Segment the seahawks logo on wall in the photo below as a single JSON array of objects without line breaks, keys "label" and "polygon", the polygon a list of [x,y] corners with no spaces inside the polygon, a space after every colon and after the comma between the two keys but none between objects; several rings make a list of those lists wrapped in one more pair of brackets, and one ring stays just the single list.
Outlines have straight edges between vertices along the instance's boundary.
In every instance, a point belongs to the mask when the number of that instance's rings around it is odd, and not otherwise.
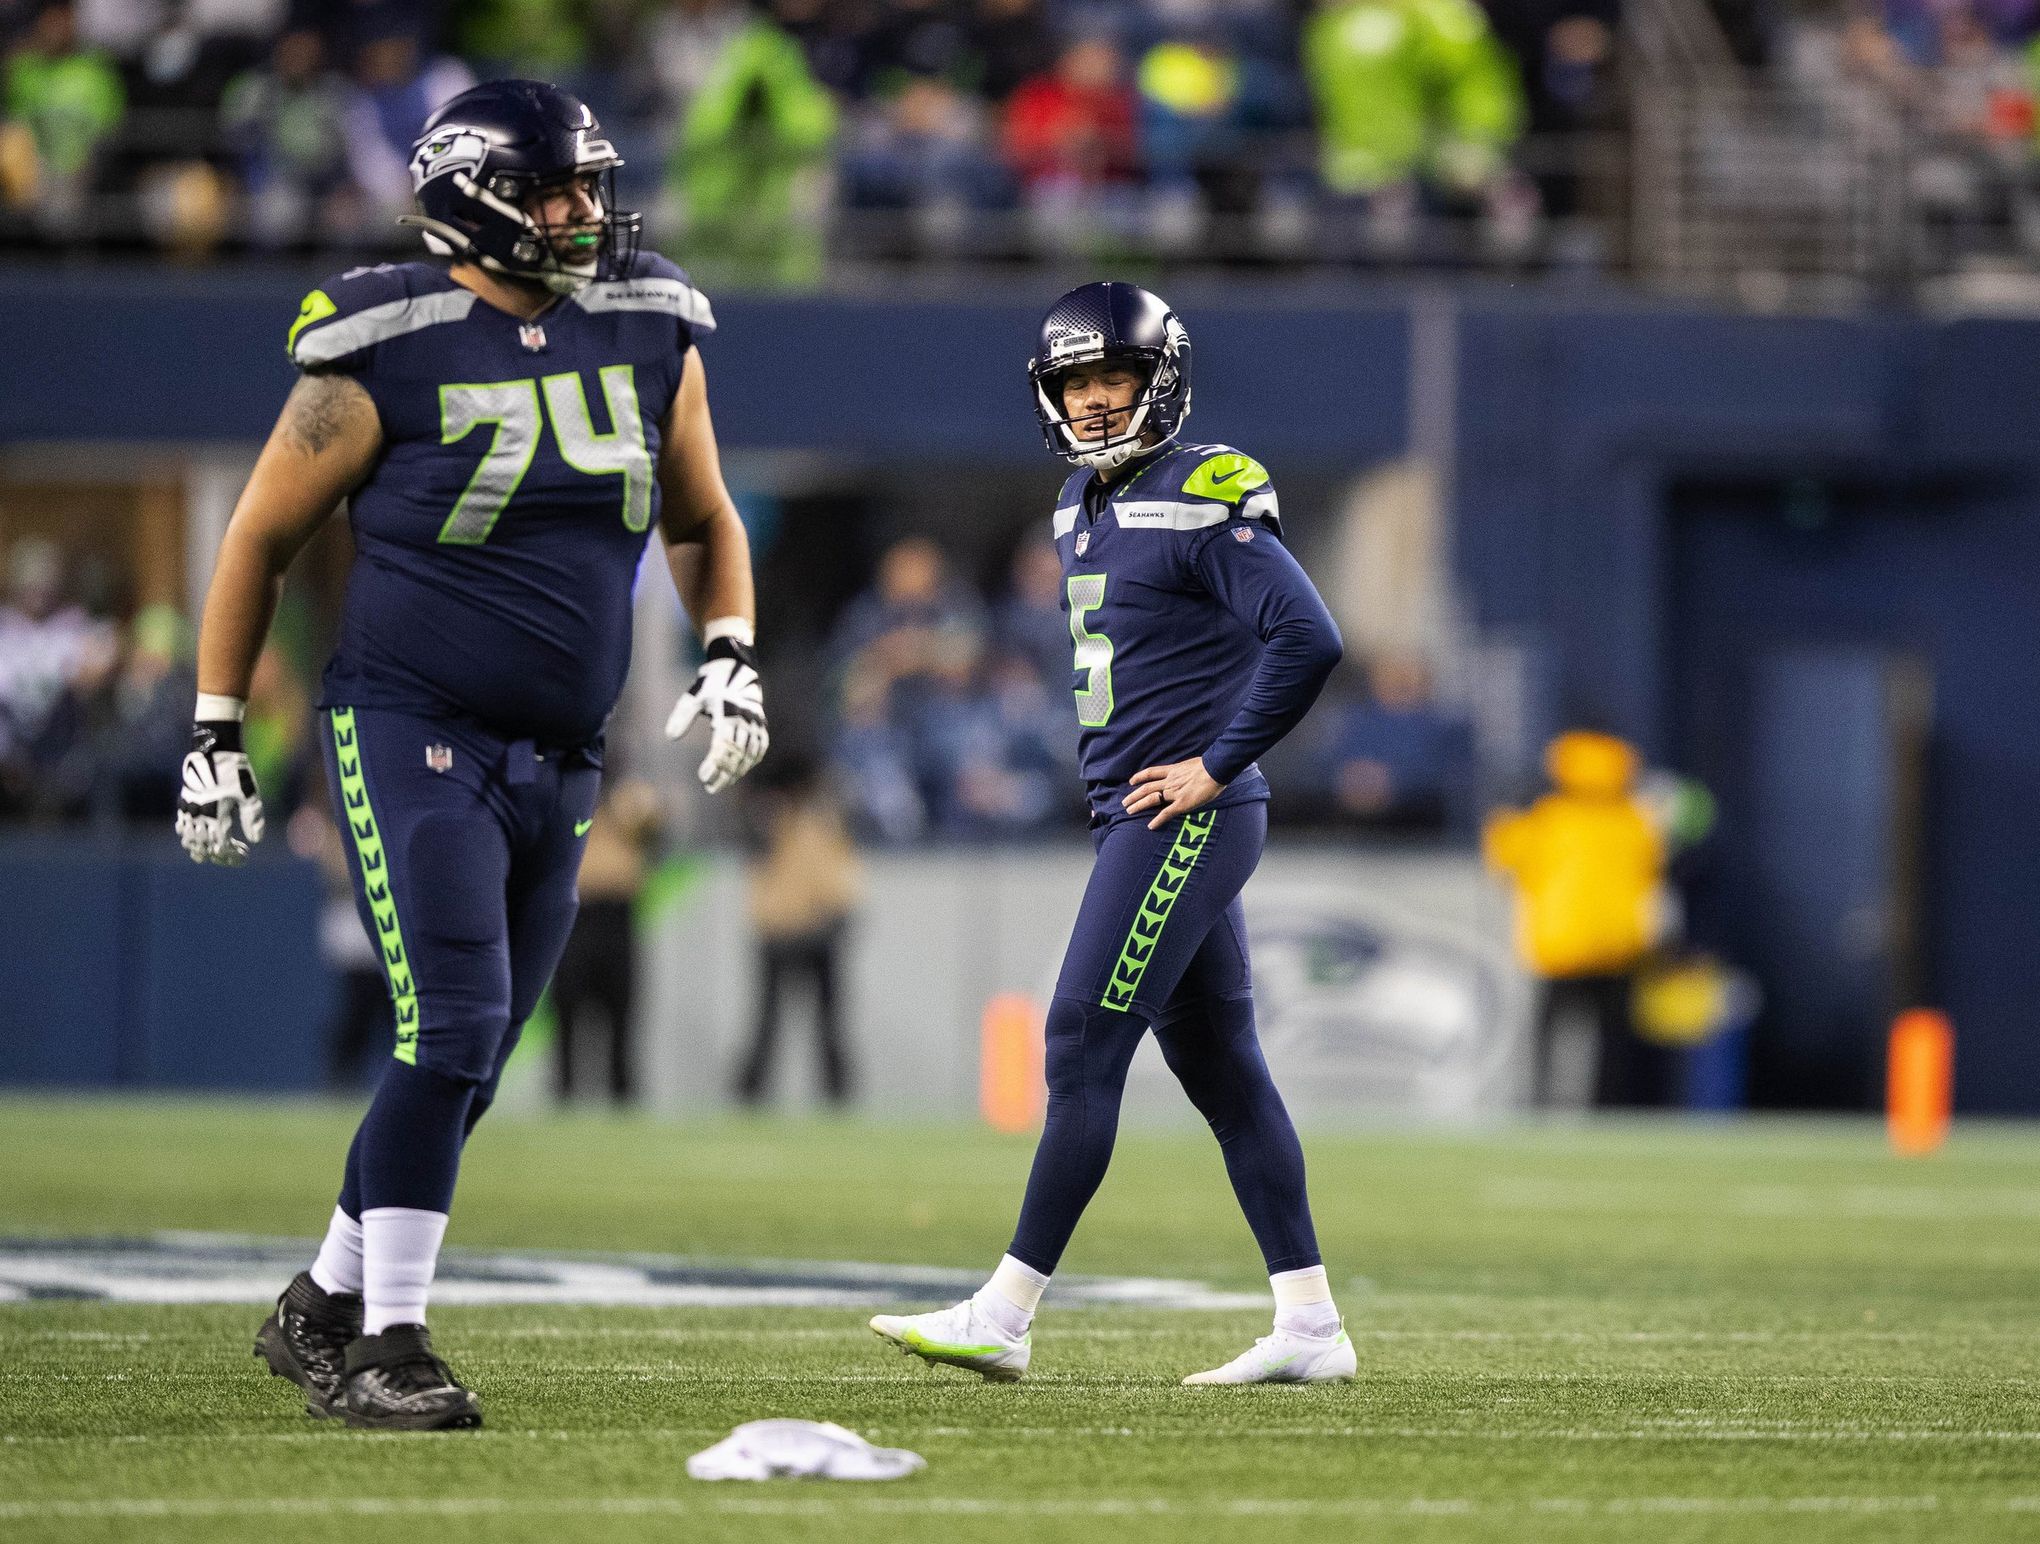
[{"label": "seahawks logo on wall", "polygon": [[443,127],[419,143],[414,151],[411,163],[414,191],[435,178],[454,172],[476,173],[481,167],[491,146],[482,131],[470,127],[449,125]]}]

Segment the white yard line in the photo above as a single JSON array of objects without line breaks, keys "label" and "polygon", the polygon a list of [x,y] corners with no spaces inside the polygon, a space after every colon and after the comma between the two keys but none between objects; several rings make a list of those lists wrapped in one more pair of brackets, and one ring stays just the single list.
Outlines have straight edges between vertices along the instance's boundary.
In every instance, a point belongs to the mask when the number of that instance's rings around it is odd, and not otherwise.
[{"label": "white yard line", "polygon": [[553,1498],[413,1498],[383,1497],[203,1499],[153,1498],[0,1502],[0,1521],[270,1517],[300,1517],[311,1512],[376,1517],[452,1517],[547,1514],[622,1517],[727,1513],[824,1517],[852,1514],[883,1515],[1333,1517],[1448,1517],[1560,1514],[1580,1516],[1877,1514],[1942,1512],[2028,1513],[2040,1511],[2040,1496],[1946,1498],[1936,1495],[1545,1497],[1499,1498],[1420,1497],[1400,1498],[1066,1498],[996,1499],[929,1496],[868,1496],[840,1490],[828,1499],[725,1495],[704,1490],[684,1496]]},{"label": "white yard line", "polygon": [[[1601,1443],[1605,1442],[1982,1443],[2018,1444],[2040,1442],[2040,1430],[1886,1429],[1840,1426],[1719,1425],[1696,1422],[1623,1428],[1497,1429],[1346,1424],[1235,1426],[1203,1423],[1176,1427],[1054,1426],[993,1427],[885,1424],[866,1428],[869,1435],[892,1441],[938,1440],[1033,1441],[1117,1439],[1218,1443],[1241,1440],[1329,1440]],[[165,1433],[0,1436],[0,1447],[77,1446],[208,1445],[406,1440],[400,1435],[323,1427],[279,1432]],[[492,1441],[595,1442],[605,1443],[688,1441],[726,1434],[725,1426],[577,1429],[487,1428],[462,1438],[463,1444]]]},{"label": "white yard line", "polygon": [[[1947,1342],[1948,1330],[1886,1330],[1844,1326],[1798,1330],[1670,1330],[1642,1329],[1556,1330],[1495,1330],[1440,1328],[1369,1328],[1347,1324],[1348,1332],[1355,1340],[1591,1345],[1658,1344],[1876,1343]],[[871,1333],[859,1317],[837,1326],[794,1326],[783,1329],[701,1326],[529,1326],[493,1328],[485,1324],[462,1324],[460,1338],[473,1341],[606,1341],[770,1343],[784,1341],[866,1340]],[[23,1330],[0,1318],[0,1343],[48,1342],[109,1345],[202,1345],[218,1339],[211,1332]],[[1130,1328],[1058,1323],[1052,1319],[1040,1329],[1043,1341],[1138,1341],[1176,1338],[1196,1331],[1187,1326]],[[1960,1332],[1967,1339],[2033,1340],[2032,1329],[1965,1325]]]},{"label": "white yard line", "polygon": [[[416,1441],[413,1433],[350,1430],[339,1424],[320,1422],[300,1430],[211,1433],[163,1433],[0,1436],[0,1448],[19,1446],[107,1446],[288,1444]],[[462,1435],[460,1445],[509,1441],[568,1442],[595,1441],[610,1445],[620,1442],[695,1441],[728,1435],[728,1425],[696,1427],[623,1429],[553,1429],[488,1427]]]},{"label": "white yard line", "polygon": [[1836,1427],[1781,1429],[1764,1426],[1511,1429],[1353,1425],[1241,1427],[1212,1424],[1190,1428],[1065,1427],[875,1427],[889,1438],[922,1437],[1030,1440],[1120,1438],[1199,1441],[1313,1439],[1502,1442],[1879,1442],[1955,1442],[2040,1443],[2040,1430],[1891,1429]]}]

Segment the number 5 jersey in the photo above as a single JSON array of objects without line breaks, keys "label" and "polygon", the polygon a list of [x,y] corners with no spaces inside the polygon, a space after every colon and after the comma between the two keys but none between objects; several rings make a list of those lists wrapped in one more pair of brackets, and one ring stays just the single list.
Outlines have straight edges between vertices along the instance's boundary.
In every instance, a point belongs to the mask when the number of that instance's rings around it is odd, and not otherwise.
[{"label": "number 5 jersey", "polygon": [[1134,462],[1110,485],[1081,470],[1066,481],[1054,515],[1054,535],[1065,578],[1063,601],[1073,638],[1080,763],[1095,826],[1124,817],[1122,802],[1135,771],[1201,756],[1211,778],[1226,786],[1212,807],[1270,798],[1267,784],[1254,762],[1303,717],[1342,654],[1338,629],[1310,580],[1281,543],[1277,496],[1261,463],[1221,444],[1169,444]]},{"label": "number 5 jersey", "polygon": [[673,263],[644,253],[626,278],[594,282],[528,321],[498,309],[453,281],[442,264],[415,262],[353,269],[308,294],[287,344],[300,369],[347,373],[367,389],[382,422],[383,456],[349,503],[355,552],[336,651],[325,673],[321,705],[389,708],[476,721],[506,736],[577,746],[596,739],[620,692],[630,657],[633,582],[660,504],[655,472],[665,424],[692,340],[715,326],[708,303]]}]

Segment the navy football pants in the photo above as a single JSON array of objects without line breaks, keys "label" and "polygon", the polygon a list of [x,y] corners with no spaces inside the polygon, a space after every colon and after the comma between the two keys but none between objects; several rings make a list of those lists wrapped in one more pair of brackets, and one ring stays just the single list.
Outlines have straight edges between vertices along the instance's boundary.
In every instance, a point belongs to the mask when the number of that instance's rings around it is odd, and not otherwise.
[{"label": "navy football pants", "polygon": [[1097,856],[1046,1022],[1047,1115],[1010,1254],[1037,1270],[1052,1273],[1109,1164],[1127,1072],[1142,1037],[1152,1025],[1166,1062],[1219,1140],[1231,1182],[1271,1274],[1321,1264],[1309,1210],[1300,1142],[1263,1058],[1255,1031],[1241,890],[1258,861],[1266,836],[1266,804],[1257,802],[1199,810],[1152,833],[1139,817],[1111,823],[1095,836]]},{"label": "navy football pants", "polygon": [[383,1205],[448,1211],[462,1142],[489,1105],[518,1036],[559,960],[575,917],[578,870],[585,830],[597,803],[601,770],[587,758],[506,739],[474,725],[373,708],[337,708],[326,714],[325,759],[363,923],[378,946],[396,1010],[396,1050],[350,1151],[340,1205],[350,1216]]}]

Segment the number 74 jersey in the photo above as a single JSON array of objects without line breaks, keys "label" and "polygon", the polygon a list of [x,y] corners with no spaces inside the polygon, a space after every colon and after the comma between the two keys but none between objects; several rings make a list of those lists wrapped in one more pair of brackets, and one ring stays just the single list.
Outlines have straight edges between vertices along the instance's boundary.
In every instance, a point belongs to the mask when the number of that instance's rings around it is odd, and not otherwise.
[{"label": "number 74 jersey", "polygon": [[428,261],[353,269],[310,292],[288,337],[289,354],[301,370],[346,372],[367,389],[382,422],[384,454],[349,506],[356,551],[336,652],[325,673],[322,705],[382,707],[476,720],[508,736],[564,746],[592,742],[618,697],[629,662],[633,580],[660,506],[655,466],[688,348],[715,325],[707,302],[670,261],[644,253],[629,277],[590,284],[530,322],[494,308]]}]

